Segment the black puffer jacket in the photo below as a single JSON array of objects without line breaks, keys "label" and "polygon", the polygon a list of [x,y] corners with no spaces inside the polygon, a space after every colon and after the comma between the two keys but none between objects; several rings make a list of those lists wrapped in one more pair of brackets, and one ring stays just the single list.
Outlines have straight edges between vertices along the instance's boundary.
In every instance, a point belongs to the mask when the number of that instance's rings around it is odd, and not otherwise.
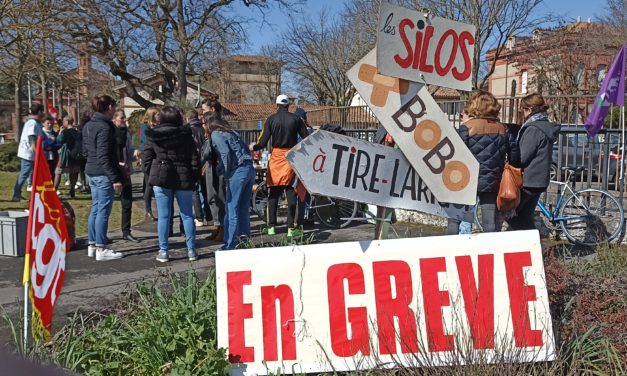
[{"label": "black puffer jacket", "polygon": [[553,145],[558,138],[561,126],[558,124],[549,122],[548,120],[538,120],[526,124],[521,128],[519,137],[520,159],[520,163],[523,170],[523,187],[534,188],[547,188],[550,182],[550,172],[552,163]]},{"label": "black puffer jacket", "polygon": [[486,119],[472,119],[460,125],[459,130],[460,136],[478,161],[480,165],[477,192],[481,193],[498,192],[505,163],[509,156],[516,153],[511,149],[517,148],[515,137],[508,132],[506,127],[496,120]]},{"label": "black puffer jacket", "polygon": [[175,190],[193,190],[199,177],[199,159],[195,143],[190,128],[171,124],[162,124],[146,131],[147,139],[143,154],[144,171],[149,175],[149,183],[154,186]]},{"label": "black puffer jacket", "polygon": [[124,183],[125,181],[119,167],[116,149],[115,126],[106,116],[100,113],[96,112],[88,123],[84,126],[82,131],[83,141],[83,151],[86,155],[85,173],[89,176],[99,176],[103,175],[107,176],[112,184],[117,182]]}]

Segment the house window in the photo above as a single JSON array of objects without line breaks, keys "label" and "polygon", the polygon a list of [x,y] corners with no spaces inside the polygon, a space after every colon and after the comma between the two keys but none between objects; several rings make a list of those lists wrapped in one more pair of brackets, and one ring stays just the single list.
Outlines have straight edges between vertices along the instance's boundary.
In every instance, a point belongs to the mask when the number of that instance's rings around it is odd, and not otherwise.
[{"label": "house window", "polygon": [[574,80],[576,87],[579,87],[582,81],[584,71],[585,67],[583,63],[578,63],[577,66],[575,73]]},{"label": "house window", "polygon": [[526,94],[528,89],[528,72],[525,70],[523,70],[521,74],[521,94]]},{"label": "house window", "polygon": [[596,75],[596,80],[598,85],[601,85],[605,77],[607,69],[607,65],[605,64],[599,64],[598,66],[597,64]]}]

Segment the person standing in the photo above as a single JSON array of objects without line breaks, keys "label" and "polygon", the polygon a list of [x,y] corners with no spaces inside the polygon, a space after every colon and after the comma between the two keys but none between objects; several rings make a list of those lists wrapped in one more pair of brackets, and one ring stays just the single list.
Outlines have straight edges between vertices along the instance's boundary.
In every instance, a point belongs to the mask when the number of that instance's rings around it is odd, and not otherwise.
[{"label": "person standing", "polygon": [[59,146],[57,142],[57,138],[58,134],[54,129],[54,119],[51,115],[47,115],[42,123],[43,129],[44,138],[43,147],[48,165],[51,177],[54,177],[59,158],[58,150]]},{"label": "person standing", "polygon": [[[462,122],[458,130],[461,138],[475,157],[479,163],[479,170],[477,192],[481,209],[481,226],[484,232],[500,232],[496,201],[505,164],[508,159],[512,160],[513,151],[516,147],[515,139],[511,139],[506,128],[499,120],[501,106],[491,93],[484,91],[477,91],[471,95],[465,105]],[[460,221],[455,219],[448,219],[448,235],[458,234],[460,229]]]},{"label": "person standing", "polygon": [[[205,222],[209,222],[209,208],[207,204],[207,198],[206,179],[200,178],[193,192],[193,203],[195,219],[195,225],[199,227],[205,225]],[[206,139],[206,132],[199,117],[198,113],[195,109],[191,109],[186,112],[186,123],[192,132],[198,155],[200,155],[203,144]],[[203,167],[201,175],[206,173],[206,168]]]},{"label": "person standing", "polygon": [[59,187],[61,180],[62,174],[66,173],[69,174],[69,194],[71,198],[75,198],[75,188],[80,170],[80,156],[82,139],[78,131],[74,126],[74,119],[68,116],[63,119],[63,129],[57,139],[58,143],[62,145],[59,154],[59,163],[55,173],[54,181],[55,189],[59,192]]},{"label": "person standing", "polygon": [[[224,225],[225,212],[226,188],[224,178],[216,172],[217,158],[211,148],[206,148],[210,151],[208,156],[203,156],[203,163],[205,163],[205,178],[207,193],[207,202],[212,217],[213,225],[210,229],[211,233],[206,239],[217,242],[224,242]],[[208,135],[207,126],[212,118],[222,119],[222,106],[216,95],[204,99],[201,105],[203,127],[204,126]],[[211,144],[209,135],[206,141]]]},{"label": "person standing", "polygon": [[225,238],[224,250],[235,249],[241,236],[249,238],[251,233],[250,228],[250,210],[252,190],[256,175],[251,154],[248,148],[236,132],[232,130],[227,122],[218,118],[212,118],[208,125],[211,143],[217,157],[217,172],[224,177],[227,187],[225,228],[224,232]]},{"label": "person standing", "polygon": [[199,160],[191,130],[183,125],[183,117],[179,110],[173,107],[167,106],[160,111],[160,124],[146,131],[146,142],[144,146],[143,158],[144,170],[149,176],[149,183],[154,189],[158,212],[158,222],[157,227],[159,242],[159,250],[156,260],[160,262],[169,262],[169,245],[168,238],[173,210],[173,200],[176,199],[183,224],[189,261],[193,261],[197,259],[195,244],[195,230],[192,205],[192,192],[197,182],[199,174]]},{"label": "person standing", "polygon": [[249,145],[250,151],[257,151],[266,147],[268,143],[272,138],[272,149],[266,178],[269,189],[268,210],[268,227],[263,230],[264,234],[272,235],[276,233],[278,200],[282,192],[286,192],[288,207],[287,224],[289,237],[294,237],[302,235],[302,229],[294,228],[294,224],[297,200],[293,184],[295,178],[295,174],[288,162],[285,155],[298,141],[298,134],[303,139],[307,137],[306,125],[298,116],[288,111],[289,99],[286,95],[281,94],[276,98],[277,112],[267,119],[257,143]]},{"label": "person standing", "polygon": [[521,230],[536,229],[534,218],[535,209],[540,196],[547,188],[550,182],[550,172],[552,163],[553,145],[559,136],[560,125],[549,121],[547,112],[548,108],[543,97],[536,92],[523,98],[520,104],[524,121],[518,135],[518,145],[520,153],[520,166],[523,171],[523,184],[520,203],[516,210],[516,216],[508,220],[509,226],[514,230]]},{"label": "person standing", "polygon": [[[143,153],[147,139],[147,130],[155,127],[159,122],[160,110],[156,107],[151,107],[147,109],[143,119],[143,123],[140,127],[140,153]],[[149,175],[144,174],[143,186],[145,210],[145,216],[146,220],[157,221],[152,211],[152,198],[154,195],[153,187],[149,183]]]},{"label": "person standing", "polygon": [[[79,157],[80,163],[80,170],[79,175],[81,183],[76,186],[81,186],[81,191],[84,193],[90,193],[89,184],[85,173],[86,159],[86,153],[84,150],[80,150],[82,155]],[[85,111],[81,116],[81,120],[79,124],[77,129],[82,143],[83,131],[86,124],[90,121],[93,114],[91,111]]]},{"label": "person standing", "polygon": [[24,125],[20,138],[17,155],[20,159],[21,164],[19,174],[14,188],[12,201],[18,202],[22,199],[21,192],[24,182],[28,181],[28,188],[30,188],[32,179],[32,174],[34,166],[35,149],[38,135],[42,137],[43,133],[41,121],[44,119],[44,106],[38,103],[34,103],[30,110],[31,115]]},{"label": "person standing", "polygon": [[125,178],[123,187],[120,193],[121,209],[121,221],[122,239],[138,244],[141,241],[131,234],[132,197],[132,188],[131,175],[133,171],[132,165],[133,159],[139,155],[139,151],[134,150],[132,144],[131,136],[128,131],[125,112],[122,110],[117,110],[114,115],[112,120],[115,127],[116,148],[117,158],[119,162],[119,167]]},{"label": "person standing", "polygon": [[119,167],[116,149],[115,127],[111,120],[116,110],[116,101],[108,95],[100,95],[92,98],[92,107],[94,111],[91,119],[85,126],[83,130],[83,146],[87,155],[85,171],[88,177],[92,196],[92,206],[88,221],[88,257],[95,257],[97,261],[104,261],[122,258],[124,254],[105,248],[107,240],[108,223],[115,193],[121,193],[126,180]]}]

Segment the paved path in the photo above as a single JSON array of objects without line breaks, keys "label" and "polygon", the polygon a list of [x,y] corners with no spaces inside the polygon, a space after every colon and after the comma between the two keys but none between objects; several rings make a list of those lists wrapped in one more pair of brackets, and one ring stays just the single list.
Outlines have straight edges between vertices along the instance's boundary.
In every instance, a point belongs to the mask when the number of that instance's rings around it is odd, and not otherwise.
[{"label": "paved path", "polygon": [[[63,290],[55,309],[55,319],[54,326],[58,329],[77,308],[84,311],[99,310],[119,301],[128,287],[142,280],[151,280],[166,272],[182,272],[193,269],[203,276],[214,264],[214,253],[222,244],[205,240],[209,232],[207,227],[198,227],[197,232],[197,246],[200,260],[190,263],[187,259],[184,238],[176,234],[170,241],[172,262],[163,264],[155,260],[158,247],[156,232],[156,222],[149,221],[133,226],[133,235],[143,240],[139,244],[123,241],[119,231],[110,233],[109,237],[113,241],[112,248],[125,254],[123,259],[104,262],[99,262],[87,257],[85,239],[79,239],[77,249],[66,256],[66,276]],[[23,289],[21,282],[24,258],[2,257],[0,261],[0,304],[13,319],[19,321],[20,310],[23,304]],[[372,239],[374,226],[370,224],[359,224],[338,230],[329,230],[316,225],[306,229],[306,237],[314,233],[315,241],[328,243]],[[411,237],[440,234],[443,229],[413,227],[397,224],[391,233],[391,237]],[[254,217],[253,226],[253,241],[278,242],[284,237],[285,229],[279,228],[280,234],[273,237],[261,237],[259,233],[262,223]],[[10,333],[7,325],[3,322],[0,326],[0,344],[10,339]],[[144,205],[138,196],[133,205]],[[134,179],[135,184],[141,184],[137,179],[135,174]],[[179,229],[176,218],[175,229]]]}]

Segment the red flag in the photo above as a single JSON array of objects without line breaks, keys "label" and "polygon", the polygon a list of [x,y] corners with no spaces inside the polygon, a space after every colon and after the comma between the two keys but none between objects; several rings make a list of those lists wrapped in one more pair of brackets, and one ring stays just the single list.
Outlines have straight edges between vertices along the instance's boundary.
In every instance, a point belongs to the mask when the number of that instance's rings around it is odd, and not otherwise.
[{"label": "red flag", "polygon": [[49,115],[50,114],[56,121],[58,118],[58,112],[57,110],[50,99],[48,99],[47,107]]},{"label": "red flag", "polygon": [[68,242],[68,237],[63,208],[55,189],[42,146],[42,137],[38,137],[36,147],[26,244],[24,274],[23,283],[31,282],[31,287],[29,293],[33,308],[33,333],[43,334],[44,338],[49,338],[54,306],[61,292],[65,273],[65,259]]}]

